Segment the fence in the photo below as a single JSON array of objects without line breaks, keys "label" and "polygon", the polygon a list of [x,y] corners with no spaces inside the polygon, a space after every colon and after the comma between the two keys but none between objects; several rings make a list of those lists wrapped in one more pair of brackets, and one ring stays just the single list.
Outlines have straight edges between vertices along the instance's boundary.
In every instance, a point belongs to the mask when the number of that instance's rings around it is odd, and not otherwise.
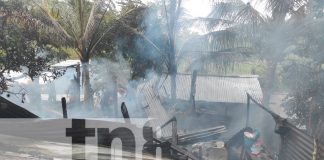
[{"label": "fence", "polygon": [[[317,139],[310,135],[309,135],[304,131],[298,128],[269,109],[263,105],[249,94],[247,94],[247,107],[246,126],[259,127],[263,136],[262,138],[265,138],[265,146],[272,151],[277,152],[279,160],[324,160],[324,144]],[[262,120],[260,120],[260,116],[264,116]],[[252,123],[256,121],[259,123]],[[270,116],[272,120],[269,119]]]}]

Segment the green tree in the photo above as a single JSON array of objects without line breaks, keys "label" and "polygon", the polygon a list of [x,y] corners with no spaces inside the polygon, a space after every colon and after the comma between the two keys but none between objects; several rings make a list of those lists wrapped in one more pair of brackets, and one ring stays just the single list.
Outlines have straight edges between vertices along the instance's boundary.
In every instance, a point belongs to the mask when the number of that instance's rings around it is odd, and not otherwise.
[{"label": "green tree", "polygon": [[[36,29],[32,27],[27,28],[23,25],[17,25],[15,22],[15,18],[12,17],[13,14],[21,14],[15,9],[20,7],[24,4],[18,2],[12,1],[0,1],[0,54],[0,93],[7,92],[8,86],[8,82],[11,82],[13,80],[8,74],[13,71],[19,72],[23,72],[32,79],[40,76],[42,71],[47,70],[49,66],[48,65],[52,58],[49,54],[50,50],[45,44],[41,44],[36,41],[39,35]],[[23,71],[23,67],[27,68],[27,71]],[[13,94],[19,94],[18,92]]]},{"label": "green tree", "polygon": [[171,97],[172,99],[176,99],[176,76],[177,72],[176,57],[176,45],[175,41],[176,37],[176,34],[178,30],[178,22],[180,17],[181,11],[181,6],[182,0],[170,0],[170,3],[167,8],[167,5],[165,1],[164,2],[165,12],[165,16],[167,23],[168,43],[168,49],[167,51],[169,56],[168,57],[169,62],[168,65],[168,69],[169,73],[171,76]]},{"label": "green tree", "polygon": [[[136,28],[136,31],[133,31],[124,27],[122,28],[116,33],[117,51],[122,53],[123,57],[127,60],[130,66],[131,70],[131,78],[134,79],[144,78],[150,70],[160,74],[166,70],[166,61],[167,53],[166,55],[167,41],[165,32],[163,32],[162,25],[158,15],[157,5],[153,4],[151,6],[141,7],[138,8],[137,13],[133,14],[126,19],[123,19],[123,23],[127,26],[132,28]],[[128,3],[128,5],[133,5],[131,4]]]},{"label": "green tree", "polygon": [[300,32],[296,36],[296,44],[292,50],[292,54],[286,59],[284,65],[283,80],[288,89],[288,95],[283,104],[291,120],[298,126],[306,126],[307,132],[315,136],[322,136],[317,131],[317,126],[321,126],[324,121],[323,93],[322,93],[324,85],[323,82],[324,75],[323,68],[324,57],[323,56],[324,30],[322,26],[324,25],[324,13],[323,15],[324,3],[321,1],[312,1],[307,7],[309,12],[308,13],[300,24]]},{"label": "green tree", "polygon": [[[201,27],[199,28],[205,32],[202,34],[196,35],[186,42],[184,49],[181,52],[181,54],[189,54],[194,59],[191,63],[193,68],[200,71],[217,70],[213,73],[223,74],[232,68],[235,62],[241,61],[243,56],[247,56],[255,51],[250,41],[247,41],[248,32],[247,28],[251,27],[250,24],[256,25],[262,23],[263,19],[258,15],[254,9],[249,7],[241,1],[214,1],[211,13],[206,17],[199,17],[192,20],[194,26]],[[246,22],[240,23],[238,22],[244,17],[237,17],[244,13]]]},{"label": "green tree", "polygon": [[[263,92],[264,90],[263,102],[266,106],[268,105],[274,86],[276,71],[278,63],[288,54],[287,50],[294,42],[294,35],[299,32],[297,20],[305,14],[305,7],[308,2],[304,0],[292,1],[270,0],[264,1],[266,5],[266,12],[270,13],[270,16],[265,16],[254,8],[250,3],[244,4],[241,0],[231,1],[225,1],[216,1],[214,4],[215,6],[211,14],[206,19],[202,19],[212,31],[207,34],[203,35],[204,42],[208,42],[206,47],[202,47],[208,49],[206,56],[202,57],[202,60],[207,59],[210,61],[215,61],[216,63],[223,64],[225,59],[226,64],[230,64],[233,62],[233,58],[244,55],[255,55],[265,62],[266,69],[263,81],[264,81]],[[255,4],[260,4],[257,0]]]},{"label": "green tree", "polygon": [[[263,103],[268,106],[274,88],[274,84],[276,79],[276,70],[279,62],[283,60],[285,56],[289,53],[287,50],[294,42],[295,34],[299,32],[298,27],[298,21],[306,14],[305,9],[307,2],[306,0],[290,1],[268,0],[266,4],[269,12],[271,12],[271,17],[267,21],[265,33],[264,37],[269,37],[263,40],[263,49],[261,53],[265,61],[266,65],[266,71],[264,79],[264,94]],[[291,18],[287,20],[287,16],[291,15]]]},{"label": "green tree", "polygon": [[24,11],[24,17],[17,15],[16,18],[23,22],[30,21],[32,25],[37,26],[41,36],[39,41],[46,42],[55,46],[65,46],[69,48],[72,48],[82,63],[82,76],[84,92],[84,97],[85,101],[92,102],[92,92],[90,84],[89,60],[92,56],[103,54],[108,54],[110,49],[113,48],[112,38],[111,37],[120,24],[118,20],[128,15],[133,9],[133,8],[119,14],[116,9],[115,5],[112,1],[108,0],[89,1],[85,0],[50,1],[44,0],[32,0],[25,4],[25,8],[20,9]]},{"label": "green tree", "polygon": [[[176,56],[180,47],[180,46],[177,40],[180,34],[181,26],[184,20],[184,13],[181,0],[162,0],[156,2],[152,4],[144,11],[145,15],[143,15],[139,24],[138,31],[132,33],[138,33],[134,35],[129,39],[136,40],[131,42],[127,37],[129,43],[128,43],[127,47],[121,47],[123,51],[130,50],[136,50],[131,54],[127,55],[131,63],[132,67],[136,68],[134,75],[144,76],[147,69],[152,69],[160,73],[166,70],[171,77],[171,98],[176,98],[176,77],[177,71]],[[127,53],[132,53],[128,51]]]}]

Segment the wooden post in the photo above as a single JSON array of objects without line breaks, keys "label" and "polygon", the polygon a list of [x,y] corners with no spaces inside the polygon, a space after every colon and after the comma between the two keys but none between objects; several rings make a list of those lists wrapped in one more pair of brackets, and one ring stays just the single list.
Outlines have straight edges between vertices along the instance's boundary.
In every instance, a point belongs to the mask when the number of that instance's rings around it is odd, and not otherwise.
[{"label": "wooden post", "polygon": [[113,76],[113,91],[112,100],[112,104],[114,112],[115,117],[118,117],[118,86],[117,77],[115,76]]},{"label": "wooden post", "polygon": [[247,128],[249,124],[249,120],[250,108],[250,96],[247,92],[247,113],[246,122],[246,126]]},{"label": "wooden post", "polygon": [[127,108],[124,102],[122,102],[121,106],[121,110],[123,117],[124,118],[126,123],[130,123],[130,121],[129,117],[130,119],[129,114]]},{"label": "wooden post", "polygon": [[78,63],[76,67],[76,71],[77,75],[76,80],[78,85],[77,90],[77,95],[76,100],[79,104],[80,100],[80,93],[81,79],[81,74],[80,63]]},{"label": "wooden post", "polygon": [[195,96],[193,94],[191,98],[192,106],[192,111],[196,113],[197,112],[195,100]]},{"label": "wooden post", "polygon": [[196,111],[195,100],[196,87],[197,71],[195,71],[197,70],[193,71],[191,82],[190,98],[190,100],[192,103],[193,111]]},{"label": "wooden post", "polygon": [[67,118],[67,112],[66,101],[65,97],[62,97],[61,99],[63,114],[63,118]]},{"label": "wooden post", "polygon": [[177,128],[177,121],[175,117],[172,122],[172,143],[175,145],[177,145],[178,141]]}]

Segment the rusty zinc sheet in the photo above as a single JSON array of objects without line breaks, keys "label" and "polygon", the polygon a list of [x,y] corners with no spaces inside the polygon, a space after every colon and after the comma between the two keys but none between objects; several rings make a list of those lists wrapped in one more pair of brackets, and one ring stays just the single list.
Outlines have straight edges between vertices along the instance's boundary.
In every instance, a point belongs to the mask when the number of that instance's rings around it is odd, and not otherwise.
[{"label": "rusty zinc sheet", "polygon": [[318,136],[315,137],[308,134],[303,130],[298,128],[290,122],[285,119],[281,117],[277,114],[273,112],[267,107],[264,106],[251,97],[252,102],[256,104],[265,111],[272,115],[276,123],[278,133],[279,133],[281,138],[281,142],[279,150],[279,160],[324,160],[324,142],[317,138]]},{"label": "rusty zinc sheet", "polygon": [[319,141],[313,137],[308,135],[304,131],[299,129],[292,124],[288,122],[287,122],[283,125],[288,128],[288,130],[287,134],[283,136],[280,154],[278,158],[285,160],[323,160],[324,158],[324,144]]},{"label": "rusty zinc sheet", "polygon": [[318,123],[317,127],[315,131],[315,138],[316,136],[319,140],[320,141],[323,143],[324,143],[324,117],[320,118],[320,119]]},{"label": "rusty zinc sheet", "polygon": [[[196,81],[196,87],[195,100],[198,101],[216,102],[233,103],[247,103],[246,93],[250,93],[253,97],[261,101],[263,96],[259,81],[258,80],[258,76],[218,76],[202,75],[198,75]],[[189,100],[190,98],[191,81],[192,77],[191,74],[177,74],[176,79],[176,98],[182,100]],[[163,97],[170,98],[171,92],[171,80],[170,76],[165,77],[167,78],[162,78],[160,85],[159,94]]]}]

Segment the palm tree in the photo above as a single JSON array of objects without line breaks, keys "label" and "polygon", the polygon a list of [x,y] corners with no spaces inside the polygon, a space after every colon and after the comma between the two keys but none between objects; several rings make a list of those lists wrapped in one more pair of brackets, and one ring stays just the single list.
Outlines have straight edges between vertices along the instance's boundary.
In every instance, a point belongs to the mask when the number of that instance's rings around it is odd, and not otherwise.
[{"label": "palm tree", "polygon": [[171,98],[174,99],[176,98],[176,76],[177,72],[176,57],[176,43],[175,41],[176,37],[176,33],[178,30],[179,20],[182,10],[181,6],[182,4],[182,0],[170,0],[168,4],[165,0],[163,0],[164,13],[165,15],[167,30],[167,37],[168,43],[167,41],[168,47],[167,46],[168,58],[168,72],[171,76]]},{"label": "palm tree", "polygon": [[[298,126],[306,126],[307,132],[318,138],[322,135],[318,128],[323,125],[323,102],[322,104],[323,96],[322,92],[323,86],[323,72],[322,65],[324,61],[323,56],[324,28],[323,30],[324,20],[324,15],[322,11],[324,7],[324,2],[320,1],[313,1],[307,5],[308,14],[303,16],[303,21],[298,23],[300,29],[296,36],[297,42],[293,50],[294,59],[289,59],[284,67],[285,71],[283,74],[283,79],[289,90],[289,98],[287,98],[283,104],[287,107],[287,113],[291,118],[292,121]],[[305,63],[304,59],[309,60]]]},{"label": "palm tree", "polygon": [[[265,61],[266,67],[264,93],[263,103],[268,106],[274,85],[277,64],[284,58],[286,49],[292,44],[294,36],[293,35],[298,31],[294,29],[293,25],[296,25],[293,20],[286,18],[290,15],[305,13],[303,8],[306,3],[306,0],[264,0],[266,7],[266,12],[272,13],[270,17],[265,16],[254,8],[250,3],[245,4],[240,0],[221,0],[219,1],[214,1],[214,7],[208,18],[200,18],[200,19],[209,31],[200,37],[200,44],[205,43],[205,44],[198,47],[198,52],[205,54],[202,56],[200,55],[196,62],[211,62],[205,64],[216,63],[216,66],[224,66],[220,68],[225,68],[231,65],[238,56],[253,54],[260,56],[261,59]],[[259,3],[259,0],[254,3]]]},{"label": "palm tree", "polygon": [[[266,19],[265,23],[266,27],[265,33],[269,40],[264,39],[264,46],[262,53],[263,57],[266,62],[266,66],[265,81],[263,103],[268,106],[273,91],[276,71],[278,63],[287,55],[285,51],[294,41],[295,34],[299,31],[294,29],[297,27],[295,22],[298,17],[294,17],[294,15],[304,15],[305,11],[304,7],[306,6],[307,0],[266,0],[266,7],[269,12],[271,12],[271,18]],[[291,15],[293,17],[287,20],[287,16]]]},{"label": "palm tree", "polygon": [[[250,24],[256,25],[263,22],[263,18],[258,15],[255,10],[250,10],[244,9],[247,5],[240,1],[220,1],[218,2],[214,2],[213,11],[206,17],[201,17],[190,19],[188,24],[192,27],[193,26],[205,33],[195,35],[188,39],[180,50],[178,60],[183,59],[185,60],[185,62],[189,60],[187,71],[197,70],[200,72],[207,72],[207,74],[222,74],[226,73],[233,68],[236,62],[241,61],[247,56],[255,53],[255,49],[252,47],[252,43],[247,40],[247,33]],[[244,12],[250,17],[243,23],[239,25],[236,21],[240,21],[238,16],[239,12]]]},{"label": "palm tree", "polygon": [[30,26],[37,26],[42,36],[38,39],[58,47],[63,46],[71,48],[77,56],[81,62],[82,68],[82,78],[84,93],[84,101],[89,101],[91,105],[92,96],[92,92],[90,84],[90,78],[89,61],[92,56],[100,54],[100,52],[107,52],[107,47],[111,47],[113,32],[118,29],[118,25],[122,25],[120,20],[130,14],[136,9],[130,7],[127,11],[123,11],[121,14],[117,14],[116,7],[112,0],[98,0],[94,1],[82,0],[71,0],[61,1],[57,0],[53,1],[45,0],[33,0],[29,1],[25,1],[25,8],[21,8],[21,14],[12,15],[20,23],[24,23]]}]

